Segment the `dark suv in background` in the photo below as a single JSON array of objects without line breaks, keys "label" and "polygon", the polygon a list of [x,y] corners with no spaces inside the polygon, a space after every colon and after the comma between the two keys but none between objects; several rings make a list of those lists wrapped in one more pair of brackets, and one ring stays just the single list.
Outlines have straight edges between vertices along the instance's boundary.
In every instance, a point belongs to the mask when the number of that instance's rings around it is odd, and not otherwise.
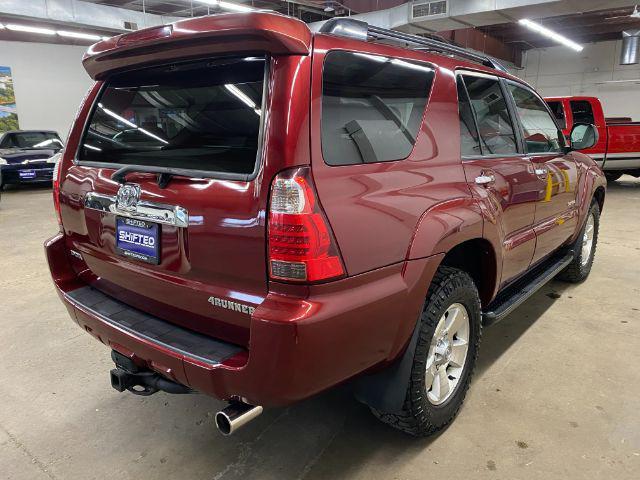
[{"label": "dark suv in background", "polygon": [[552,277],[581,282],[591,271],[606,183],[599,166],[577,150],[591,147],[598,138],[592,125],[575,125],[569,146],[545,103],[533,89],[486,57],[438,41],[386,30],[348,19],[332,20],[314,35],[301,21],[271,13],[257,12],[196,18],[120,36],[93,45],[84,59],[85,68],[96,81],[75,122],[53,188],[60,230],[45,246],[56,289],[76,324],[112,350],[111,382],[115,389],[146,395],[162,390],[177,393],[199,391],[231,402],[216,418],[219,429],[228,434],[260,413],[262,407],[286,405],[350,380],[358,397],[382,420],[413,435],[432,434],[452,421],[466,394],[477,355],[483,325],[502,319]]}]

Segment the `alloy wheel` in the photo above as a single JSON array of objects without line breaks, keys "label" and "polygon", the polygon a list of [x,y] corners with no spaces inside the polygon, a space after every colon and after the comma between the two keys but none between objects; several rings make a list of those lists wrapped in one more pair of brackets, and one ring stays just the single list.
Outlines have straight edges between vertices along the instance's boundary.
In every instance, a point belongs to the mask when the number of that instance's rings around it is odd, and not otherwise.
[{"label": "alloy wheel", "polygon": [[589,263],[593,247],[593,243],[595,230],[595,219],[593,213],[590,213],[586,223],[584,232],[582,240],[581,259],[581,266],[584,267]]},{"label": "alloy wheel", "polygon": [[440,405],[447,401],[454,393],[463,373],[469,347],[470,325],[467,309],[461,303],[453,303],[442,315],[435,330],[430,346],[427,359],[425,384],[428,401],[434,405]]}]

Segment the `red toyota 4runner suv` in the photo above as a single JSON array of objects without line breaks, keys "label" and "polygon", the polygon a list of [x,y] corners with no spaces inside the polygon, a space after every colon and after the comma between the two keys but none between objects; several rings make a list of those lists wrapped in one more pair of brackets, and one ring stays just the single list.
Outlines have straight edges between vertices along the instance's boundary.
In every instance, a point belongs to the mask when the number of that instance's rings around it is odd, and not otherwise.
[{"label": "red toyota 4runner suv", "polygon": [[45,245],[55,286],[75,323],[113,350],[112,386],[146,396],[159,390],[176,393],[201,392],[230,402],[215,418],[222,433],[230,433],[268,407],[290,404],[350,380],[356,395],[382,420],[413,435],[433,434],[453,419],[465,396],[476,361],[482,325],[501,319],[554,276],[577,283],[591,271],[606,183],[597,164],[576,150],[592,147],[598,136],[592,125],[575,124],[568,146],[546,104],[531,88],[485,57],[437,40],[386,30],[348,19],[329,20],[316,35],[301,21],[271,13],[257,12],[195,18],[115,37],[90,47],[83,64],[96,83],[83,102],[56,174],[54,196],[61,231]]}]

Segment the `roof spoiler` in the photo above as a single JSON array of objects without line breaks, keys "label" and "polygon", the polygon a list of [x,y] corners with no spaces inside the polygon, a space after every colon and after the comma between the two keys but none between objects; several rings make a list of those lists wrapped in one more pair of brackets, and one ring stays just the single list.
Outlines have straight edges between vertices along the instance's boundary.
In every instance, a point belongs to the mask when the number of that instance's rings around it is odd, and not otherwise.
[{"label": "roof spoiler", "polygon": [[499,71],[507,72],[506,68],[491,57],[465,49],[461,47],[435,39],[414,35],[370,25],[366,22],[350,18],[334,18],[325,22],[320,29],[320,33],[332,34],[367,41],[391,40],[412,45],[421,50],[427,50],[452,55],[476,62]]},{"label": "roof spoiler", "polygon": [[168,25],[153,27],[117,36],[97,43],[91,46],[83,58],[84,68],[93,79],[100,80],[115,72],[179,60],[203,58],[216,55],[269,53],[276,55],[309,55],[312,42],[312,35],[307,25],[299,20],[272,12],[249,12],[213,15],[183,20]]}]

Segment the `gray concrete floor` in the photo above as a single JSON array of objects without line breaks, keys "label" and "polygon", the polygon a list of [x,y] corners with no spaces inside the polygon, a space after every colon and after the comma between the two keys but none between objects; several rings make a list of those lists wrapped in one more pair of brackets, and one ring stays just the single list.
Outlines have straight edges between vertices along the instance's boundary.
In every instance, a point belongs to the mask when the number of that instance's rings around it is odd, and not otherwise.
[{"label": "gray concrete floor", "polygon": [[344,387],[289,408],[268,411],[234,437],[224,438],[215,430],[211,418],[223,403],[201,395],[173,396],[160,393],[147,398],[118,393],[110,388],[107,374],[111,366],[108,350],[71,322],[53,290],[41,243],[56,230],[49,188],[21,188],[3,192],[0,208],[0,477],[6,479],[232,479],[321,479],[536,478],[579,478],[640,479],[640,195],[640,181],[625,177],[610,187],[601,226],[601,236],[593,272],[587,282],[576,286],[552,282],[503,322],[485,330],[476,376],[459,417],[443,434],[431,439],[413,439],[378,423],[365,407],[354,401]]}]

